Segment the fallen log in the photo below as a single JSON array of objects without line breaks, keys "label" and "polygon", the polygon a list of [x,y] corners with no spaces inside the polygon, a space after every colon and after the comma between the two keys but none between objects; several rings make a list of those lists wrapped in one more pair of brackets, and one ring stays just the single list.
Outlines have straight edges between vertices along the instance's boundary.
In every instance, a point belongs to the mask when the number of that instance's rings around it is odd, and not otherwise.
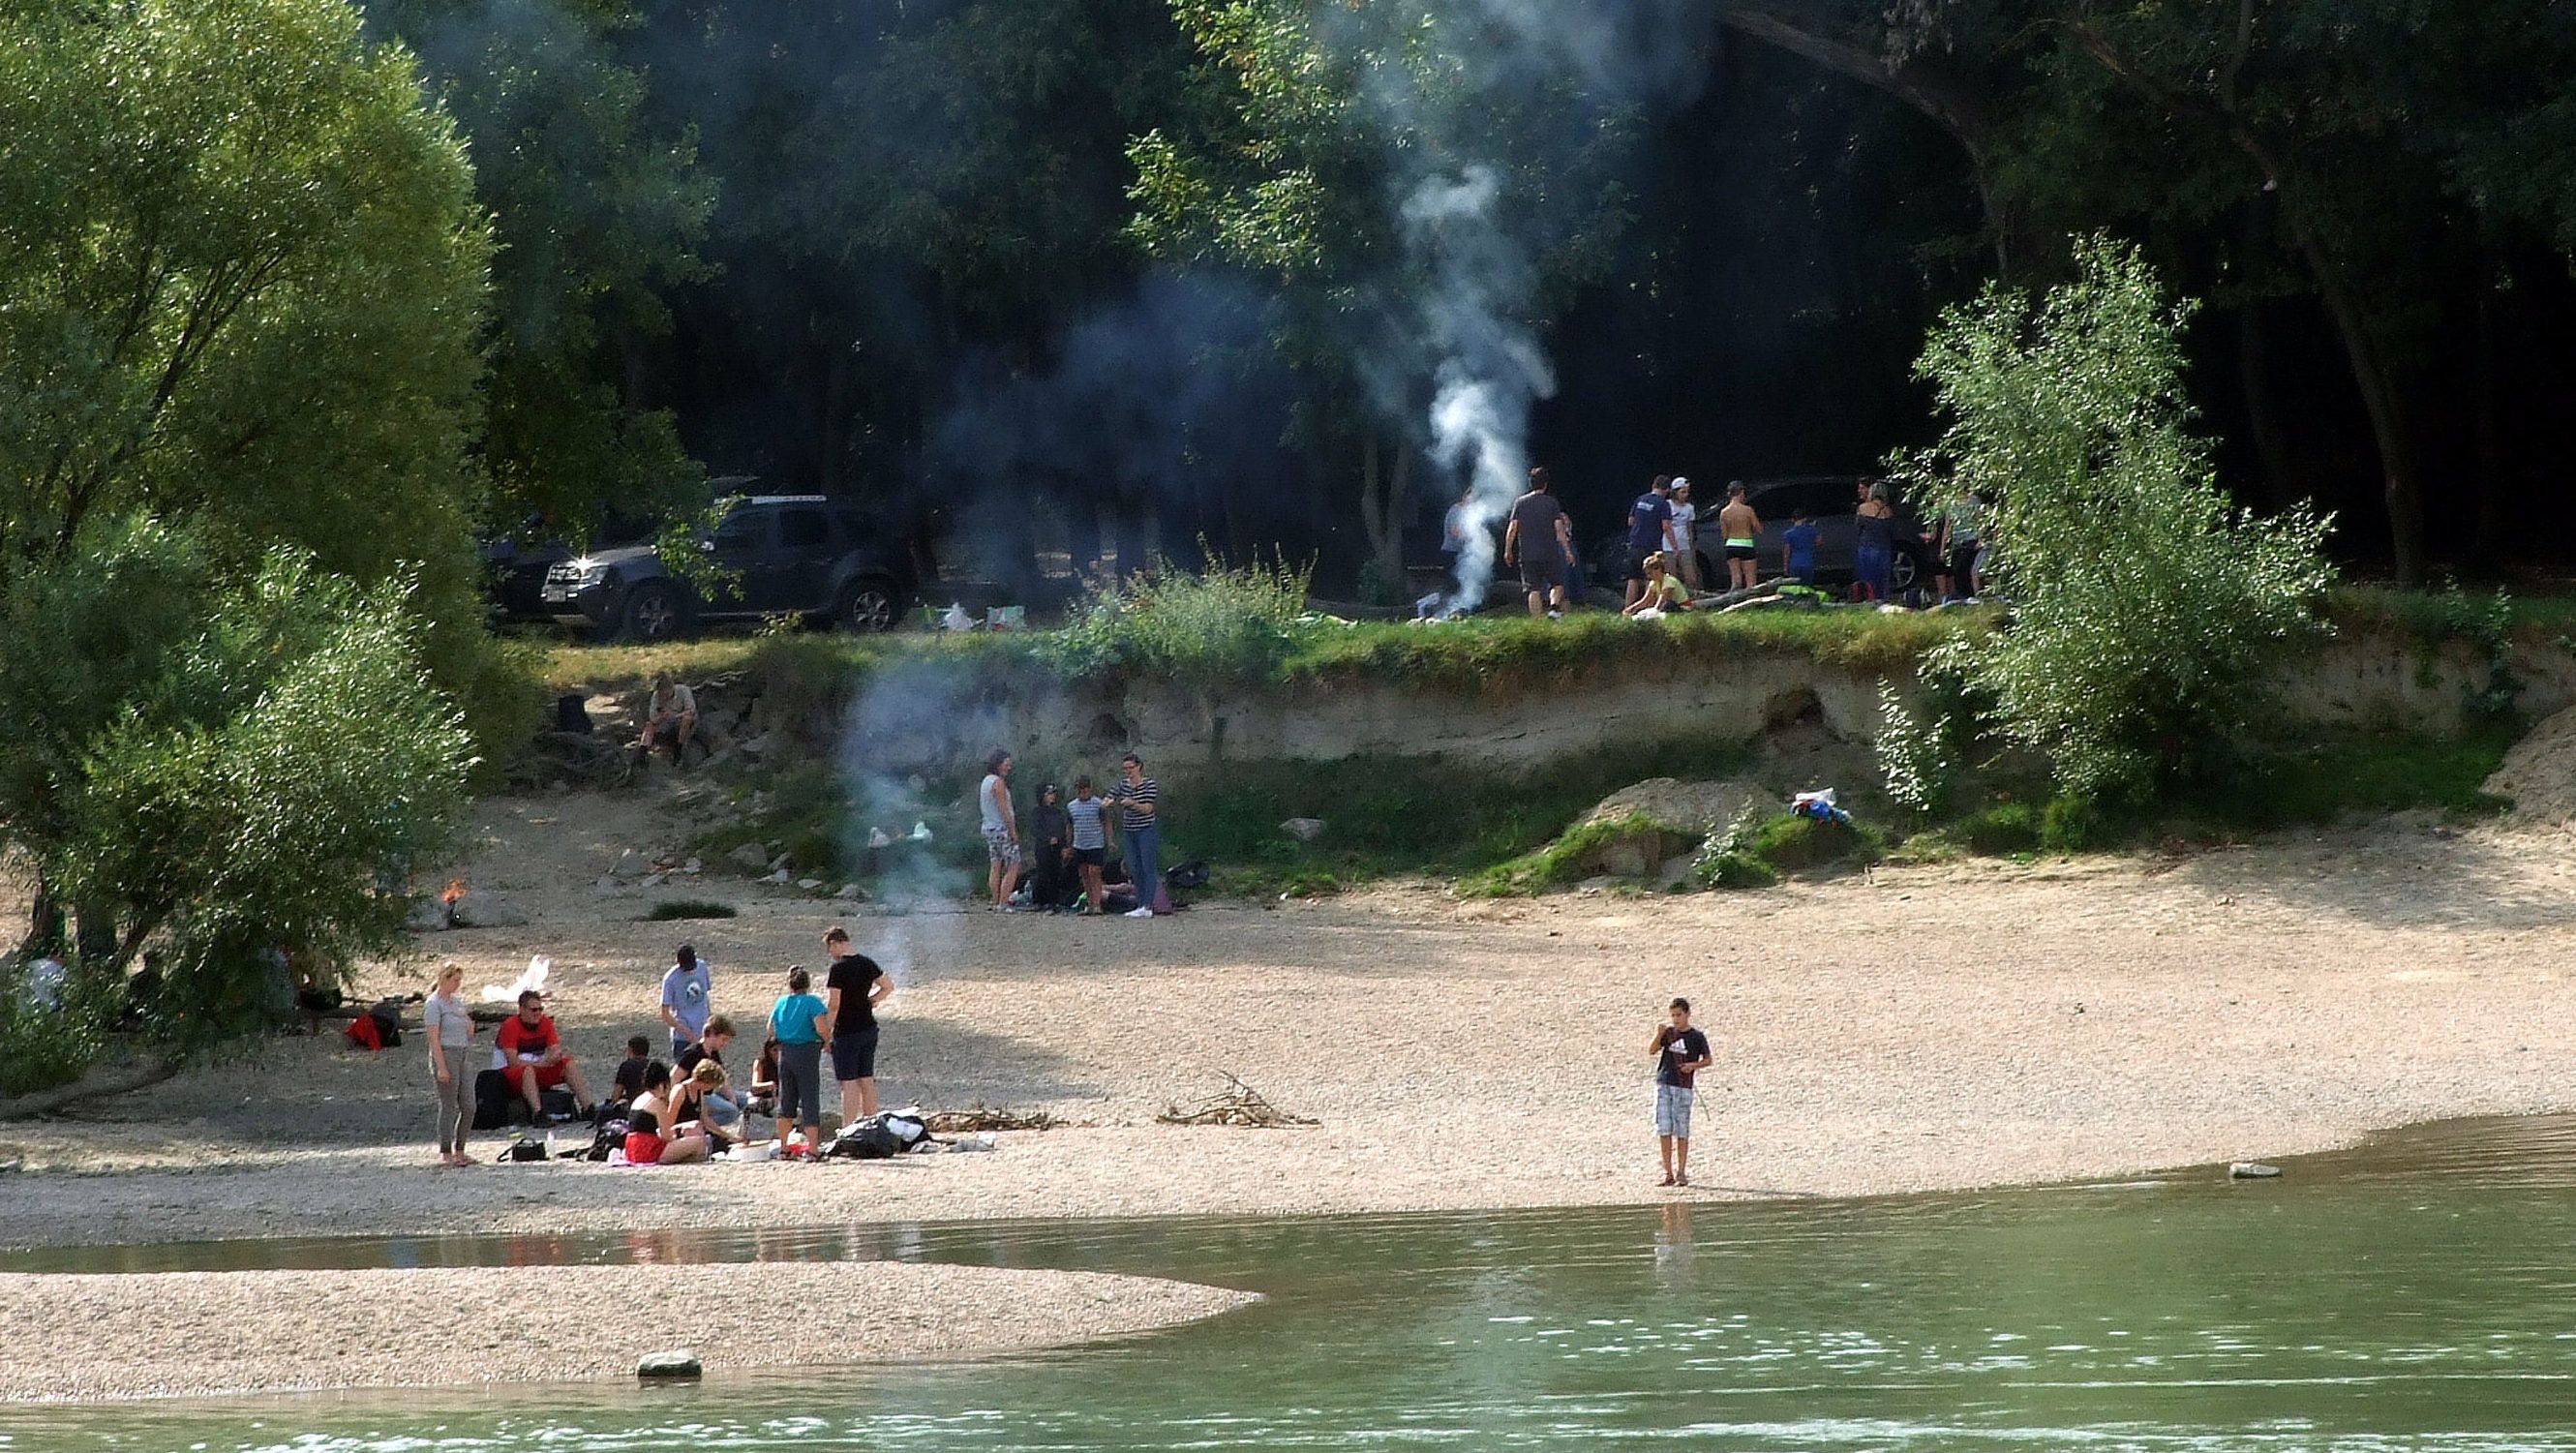
[{"label": "fallen log", "polygon": [[128,1093],[166,1081],[179,1073],[179,1060],[164,1055],[146,1055],[116,1063],[94,1065],[75,1081],[54,1088],[0,1099],[0,1121],[24,1119],[53,1113],[82,1101]]}]

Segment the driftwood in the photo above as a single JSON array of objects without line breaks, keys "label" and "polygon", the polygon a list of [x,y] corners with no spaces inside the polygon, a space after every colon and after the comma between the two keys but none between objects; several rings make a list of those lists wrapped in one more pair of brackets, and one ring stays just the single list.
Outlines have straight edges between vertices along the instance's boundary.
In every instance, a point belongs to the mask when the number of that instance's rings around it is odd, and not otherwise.
[{"label": "driftwood", "polygon": [[1281,1128],[1319,1125],[1320,1121],[1281,1110],[1233,1074],[1219,1071],[1232,1088],[1185,1108],[1175,1103],[1155,1118],[1161,1124],[1192,1126],[1218,1125],[1245,1128]]},{"label": "driftwood", "polygon": [[923,1118],[926,1127],[932,1134],[945,1135],[998,1131],[1041,1131],[1067,1127],[1070,1122],[1045,1111],[1023,1112],[991,1108],[979,1103],[967,1109],[928,1112]]},{"label": "driftwood", "polygon": [[77,1102],[132,1092],[168,1080],[177,1074],[181,1065],[175,1058],[159,1055],[146,1055],[119,1063],[95,1066],[66,1086],[0,1099],[0,1122],[50,1114]]}]

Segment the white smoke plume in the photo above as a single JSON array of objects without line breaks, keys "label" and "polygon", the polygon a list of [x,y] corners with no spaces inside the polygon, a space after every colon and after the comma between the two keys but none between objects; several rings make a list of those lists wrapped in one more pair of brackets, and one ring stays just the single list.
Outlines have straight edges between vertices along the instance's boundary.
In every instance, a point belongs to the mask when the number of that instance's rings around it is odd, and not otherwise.
[{"label": "white smoke plume", "polygon": [[[1526,486],[1531,411],[1556,391],[1555,375],[1536,332],[1538,265],[1552,218],[1506,196],[1506,157],[1580,159],[1580,166],[1615,168],[1619,150],[1597,144],[1615,116],[1642,126],[1688,106],[1700,89],[1713,17],[1711,0],[1441,0],[1431,6],[1433,42],[1447,62],[1435,87],[1380,70],[1370,93],[1397,163],[1395,204],[1416,285],[1411,307],[1423,351],[1416,386],[1385,391],[1418,400],[1420,383],[1431,385],[1427,421],[1431,456],[1465,498],[1465,540],[1445,612],[1473,611],[1484,601],[1494,569],[1494,528]],[[1570,88],[1573,101],[1560,110],[1516,104],[1546,88]],[[1566,135],[1495,135],[1513,117]],[[1614,178],[1576,176],[1577,190],[1596,190]]]}]

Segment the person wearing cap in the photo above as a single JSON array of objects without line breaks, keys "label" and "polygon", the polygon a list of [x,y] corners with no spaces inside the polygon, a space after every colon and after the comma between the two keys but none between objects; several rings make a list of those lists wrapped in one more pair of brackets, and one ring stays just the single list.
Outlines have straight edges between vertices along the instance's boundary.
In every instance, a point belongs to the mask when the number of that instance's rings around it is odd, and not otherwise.
[{"label": "person wearing cap", "polygon": [[660,1015],[668,1030],[673,1059],[701,1041],[712,1010],[712,987],[711,966],[701,961],[692,946],[684,943],[675,949],[673,966],[665,972],[661,988]]},{"label": "person wearing cap", "polygon": [[1688,477],[1674,478],[1670,500],[1672,515],[1673,557],[1667,564],[1678,576],[1688,591],[1695,594],[1702,588],[1695,544],[1696,507],[1691,495],[1692,485]]}]

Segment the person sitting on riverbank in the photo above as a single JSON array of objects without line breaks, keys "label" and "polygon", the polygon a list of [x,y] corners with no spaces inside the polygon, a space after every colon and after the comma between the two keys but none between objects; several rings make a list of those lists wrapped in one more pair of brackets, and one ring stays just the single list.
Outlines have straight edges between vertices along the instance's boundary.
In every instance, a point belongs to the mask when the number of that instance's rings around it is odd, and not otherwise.
[{"label": "person sitting on riverbank", "polygon": [[1670,613],[1691,610],[1692,604],[1688,590],[1672,568],[1667,556],[1658,551],[1645,557],[1643,588],[1635,600],[1625,607],[1624,614],[1633,619],[1654,620]]},{"label": "person sitting on riverbank", "polygon": [[630,1105],[624,1152],[629,1165],[680,1164],[706,1160],[712,1149],[705,1135],[681,1130],[671,1096],[671,1071],[658,1060],[648,1066],[645,1079],[646,1091]]},{"label": "person sitting on riverbank", "polygon": [[675,1063],[675,1080],[696,1075],[703,1065],[713,1063],[721,1073],[719,1082],[707,1095],[712,1122],[717,1129],[733,1133],[749,1112],[742,1098],[731,1086],[730,1075],[723,1065],[722,1054],[737,1035],[729,1016],[718,1014],[708,1018],[699,1041],[680,1054]]},{"label": "person sitting on riverbank", "polygon": [[778,1101],[778,1077],[780,1058],[780,1046],[775,1034],[766,1035],[752,1066],[749,1098],[745,1103],[746,1113],[774,1117]]},{"label": "person sitting on riverbank", "polygon": [[725,1093],[729,1078],[720,1062],[702,1057],[693,1070],[674,1076],[670,1093],[671,1120],[678,1131],[689,1134],[692,1128],[707,1139],[711,1152],[727,1148],[741,1139],[741,1115]]},{"label": "person sitting on riverbank", "polygon": [[1648,1052],[1657,1061],[1655,1119],[1663,1170],[1661,1186],[1688,1186],[1687,1164],[1696,1072],[1711,1063],[1711,1052],[1705,1035],[1691,1026],[1691,1008],[1687,998],[1675,997],[1668,1008],[1669,1023],[1658,1027]]},{"label": "person sitting on riverbank", "polygon": [[691,687],[675,681],[668,671],[656,673],[647,707],[647,718],[636,750],[639,763],[656,749],[668,748],[674,769],[684,766],[687,749],[695,736],[698,723],[698,712]]},{"label": "person sitting on riverbank", "polygon": [[627,1055],[615,1068],[612,1102],[630,1102],[644,1092],[644,1074],[650,1063],[650,1041],[645,1035],[631,1035],[626,1045]]},{"label": "person sitting on riverbank", "polygon": [[503,1073],[512,1091],[524,1100],[533,1123],[544,1123],[542,1090],[561,1086],[571,1089],[579,1115],[589,1116],[595,1109],[581,1080],[573,1056],[563,1048],[554,1021],[544,1011],[543,995],[531,988],[518,995],[518,1013],[502,1024],[496,1037]]}]

